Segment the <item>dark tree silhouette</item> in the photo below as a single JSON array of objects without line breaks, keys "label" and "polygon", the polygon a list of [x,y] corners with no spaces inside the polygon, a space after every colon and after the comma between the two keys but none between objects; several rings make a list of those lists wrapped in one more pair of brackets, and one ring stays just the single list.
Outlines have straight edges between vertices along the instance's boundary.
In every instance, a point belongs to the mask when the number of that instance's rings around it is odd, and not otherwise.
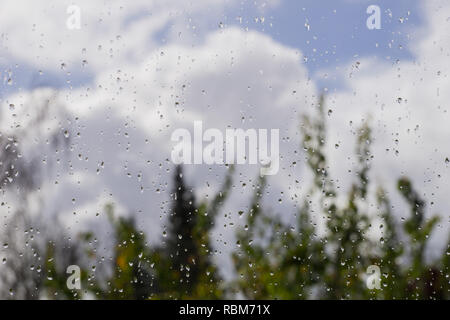
[{"label": "dark tree silhouette", "polygon": [[196,241],[194,232],[196,227],[198,211],[195,202],[195,197],[192,189],[188,188],[185,183],[181,166],[177,166],[175,171],[173,197],[173,205],[169,217],[169,225],[167,235],[166,248],[168,257],[171,261],[170,269],[172,270],[175,277],[173,280],[184,294],[192,294],[193,286],[197,280],[199,273],[198,262],[200,261],[198,244]]}]

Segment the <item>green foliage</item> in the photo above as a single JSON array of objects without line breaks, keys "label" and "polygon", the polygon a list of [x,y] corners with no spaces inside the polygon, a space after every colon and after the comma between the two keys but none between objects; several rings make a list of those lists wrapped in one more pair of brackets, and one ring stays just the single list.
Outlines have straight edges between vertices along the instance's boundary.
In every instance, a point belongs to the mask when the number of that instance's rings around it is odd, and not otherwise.
[{"label": "green foliage", "polygon": [[217,299],[223,297],[223,291],[219,274],[212,260],[212,249],[210,241],[210,231],[214,224],[215,217],[226,198],[231,185],[231,175],[234,169],[231,169],[222,189],[214,198],[210,204],[204,202],[197,206],[193,192],[185,184],[181,167],[177,167],[174,178],[175,184],[173,195],[173,206],[168,220],[169,224],[167,239],[161,248],[156,250],[154,257],[158,290],[150,297],[154,299]]},{"label": "green foliage", "polygon": [[233,260],[235,264],[238,277],[236,284],[238,291],[244,294],[247,299],[291,299],[306,298],[312,295],[309,291],[310,287],[318,283],[324,270],[326,258],[323,250],[324,246],[322,242],[313,238],[314,231],[309,216],[308,203],[306,202],[298,217],[298,224],[302,229],[290,228],[282,223],[279,218],[266,215],[262,212],[260,203],[265,182],[262,177],[256,186],[251,208],[247,214],[245,227],[237,235],[240,250],[233,255]]},{"label": "green foliage", "polygon": [[[84,280],[83,286],[95,297],[101,299],[218,299],[223,297],[224,293],[219,274],[212,260],[212,251],[210,241],[210,231],[214,224],[215,218],[226,198],[231,187],[231,179],[233,168],[230,168],[223,187],[210,203],[204,202],[197,206],[193,192],[185,184],[181,167],[177,167],[174,177],[174,187],[172,207],[168,220],[169,226],[162,239],[161,244],[153,247],[148,246],[144,232],[138,231],[132,217],[115,217],[112,204],[105,208],[113,230],[114,241],[112,259],[108,260],[97,256],[97,250],[92,248],[87,249],[87,255],[94,265],[103,265],[99,270],[95,267],[90,270],[83,270]],[[65,292],[68,298],[70,294],[65,287],[65,283],[54,280],[50,285]],[[94,235],[90,233],[84,233],[79,236],[87,244],[92,243]],[[110,274],[106,278],[102,274]],[[52,264],[49,269],[55,269]]]},{"label": "green foliage", "polygon": [[[115,217],[113,211],[113,206],[107,205],[106,210],[114,231],[115,239],[115,243],[113,248],[112,271],[110,278],[106,280],[106,286],[96,282],[93,274],[90,279],[92,283],[89,287],[98,298],[105,299],[145,299],[151,294],[152,276],[151,263],[150,261],[151,253],[146,244],[144,233],[137,230],[133,218]],[[86,239],[90,239],[89,234]]]},{"label": "green foliage", "polygon": [[[80,299],[82,293],[75,289],[70,289],[66,286],[68,275],[65,268],[66,267],[73,264],[79,263],[79,255],[77,246],[73,246],[65,240],[63,245],[56,246],[55,241],[48,241],[46,249],[46,254],[44,267],[45,279],[44,285],[47,296],[53,299]],[[83,269],[80,275],[82,280],[87,277],[87,272]]]},{"label": "green foliage", "polygon": [[[397,182],[397,189],[409,209],[403,221],[394,220],[393,207],[387,193],[383,188],[372,186],[369,177],[372,156],[370,149],[372,139],[369,124],[364,122],[356,133],[355,164],[353,170],[354,180],[347,191],[342,191],[333,180],[326,151],[327,139],[323,96],[317,105],[317,113],[313,116],[303,116],[301,123],[305,160],[312,174],[311,185],[304,188],[305,194],[298,212],[294,212],[295,222],[286,223],[289,213],[274,215],[262,206],[266,180],[262,176],[253,183],[253,194],[248,212],[239,212],[243,222],[236,232],[236,249],[231,256],[236,272],[234,281],[224,282],[214,261],[214,249],[211,242],[211,234],[220,211],[232,189],[234,168],[228,166],[224,184],[211,200],[197,201],[191,188],[186,185],[181,166],[176,168],[174,175],[171,208],[166,221],[167,226],[158,244],[150,246],[143,231],[138,230],[133,216],[117,217],[112,204],[105,207],[111,229],[111,242],[100,250],[98,241],[94,233],[83,233],[74,241],[61,230],[54,237],[45,237],[43,243],[37,243],[34,238],[35,231],[25,211],[18,212],[7,230],[10,254],[0,278],[16,296],[31,299],[43,297],[54,299],[76,299],[93,297],[99,299],[216,299],[242,297],[255,299],[449,299],[450,240],[441,258],[430,262],[425,257],[428,241],[438,222],[437,216],[427,217],[425,202],[407,177],[401,177]],[[67,278],[66,267],[73,264],[81,267],[82,290],[68,290],[66,283]],[[367,268],[372,265],[380,266],[382,275],[380,289],[369,289],[366,284]],[[371,232],[375,223],[379,221],[381,238],[376,240]],[[0,178],[3,187],[9,186],[8,171]],[[23,256],[21,246],[30,244],[31,251]],[[13,152],[5,157],[5,162],[16,157]],[[376,202],[376,206],[369,207],[370,199]],[[19,235],[17,225],[26,231]],[[36,272],[29,272],[30,265]]]},{"label": "green foliage", "polygon": [[[408,239],[406,244],[399,240],[400,231],[395,224],[389,200],[382,188],[374,195],[378,202],[378,210],[382,221],[383,237],[375,242],[368,234],[372,221],[368,214],[369,181],[371,132],[367,122],[358,130],[355,154],[357,161],[353,171],[356,178],[347,194],[338,193],[331,177],[325,151],[326,141],[324,102],[322,97],[317,107],[317,117],[304,116],[302,121],[303,145],[308,165],[313,175],[312,184],[298,213],[297,225],[291,227],[283,224],[280,218],[265,214],[260,205],[264,187],[264,179],[257,185],[245,226],[237,235],[240,248],[233,256],[238,278],[234,289],[250,299],[295,299],[304,298],[353,299],[441,299],[449,297],[448,248],[442,260],[429,265],[425,260],[424,253],[430,235],[438,220],[436,216],[425,220],[425,203],[414,190],[410,181],[404,177],[398,180],[398,190],[410,207],[409,219],[403,224]],[[371,265],[377,265],[382,269],[381,289],[368,289],[365,280],[366,270]],[[325,235],[319,237],[316,225],[311,216],[313,201],[317,200],[320,215],[326,217]],[[347,199],[344,205],[337,205],[338,199]]]}]

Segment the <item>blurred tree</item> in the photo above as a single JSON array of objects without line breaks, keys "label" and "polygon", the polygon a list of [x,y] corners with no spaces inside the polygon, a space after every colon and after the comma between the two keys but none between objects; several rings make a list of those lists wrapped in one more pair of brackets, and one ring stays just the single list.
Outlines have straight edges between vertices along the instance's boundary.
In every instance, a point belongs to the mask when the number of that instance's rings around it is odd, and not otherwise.
[{"label": "blurred tree", "polygon": [[[113,230],[114,243],[112,250],[112,259],[110,259],[110,265],[103,268],[99,267],[104,265],[105,258],[97,257],[96,249],[88,248],[88,254],[91,258],[92,264],[91,270],[83,272],[87,275],[84,282],[86,287],[99,299],[131,299],[136,300],[147,299],[153,291],[153,272],[150,260],[151,256],[150,250],[146,242],[144,233],[137,230],[135,224],[133,217],[125,217],[115,218],[113,207],[110,203],[105,208],[107,214]],[[85,233],[80,236],[87,242],[92,242],[94,235],[91,233]],[[101,274],[98,278],[95,274]],[[110,275],[105,278],[108,273]]]},{"label": "blurred tree", "polygon": [[175,184],[173,194],[173,205],[168,219],[169,225],[165,243],[165,258],[169,262],[169,270],[164,270],[165,273],[170,272],[171,277],[167,284],[169,284],[168,291],[175,291],[182,296],[187,296],[191,295],[199,276],[199,247],[194,235],[194,230],[197,223],[198,209],[196,206],[193,190],[188,188],[185,184],[181,166],[177,166],[175,172],[174,180]]},{"label": "blurred tree", "polygon": [[[214,264],[209,235],[216,216],[224,202],[231,187],[231,176],[234,168],[230,168],[223,187],[210,203],[205,201],[197,207],[193,193],[185,184],[181,166],[175,169],[173,200],[171,210],[168,220],[168,232],[164,231],[163,235],[162,244],[151,248],[147,245],[145,234],[137,231],[133,217],[115,219],[112,205],[108,205],[106,209],[112,225],[114,238],[113,255],[109,266],[104,267],[105,260],[97,256],[96,249],[90,248],[87,253],[91,257],[93,265],[102,265],[102,270],[84,271],[88,275],[84,284],[97,298],[104,299],[215,299],[223,297],[223,291],[217,269]],[[87,241],[91,243],[94,236],[91,232],[80,235]],[[109,271],[110,276],[103,278],[94,275],[101,273],[106,275]]]},{"label": "blurred tree", "polygon": [[69,276],[67,272],[67,268],[72,265],[79,266],[82,271],[80,275],[80,281],[86,277],[87,273],[82,269],[84,262],[83,256],[79,244],[73,241],[64,234],[61,227],[57,227],[59,236],[52,239],[47,239],[47,246],[42,250],[45,254],[42,271],[44,280],[42,290],[41,288],[42,298],[55,299],[81,299],[83,296],[83,290],[71,289],[67,286],[67,280]]},{"label": "blurred tree", "polygon": [[[56,149],[67,145],[70,140],[61,133],[66,129],[45,127],[45,123],[49,118],[50,110],[56,111],[51,115],[58,114],[70,119],[65,113],[64,108],[58,105],[53,93],[49,98],[24,104],[24,107],[33,107],[33,112],[26,115],[26,126],[21,123],[19,116],[15,123],[14,130],[5,134],[0,131],[0,187],[0,211],[3,220],[0,231],[0,237],[3,245],[0,254],[2,262],[0,266],[0,299],[38,299],[45,296],[46,288],[50,285],[46,259],[48,245],[53,243],[51,256],[47,259],[56,259],[60,261],[66,261],[65,257],[69,256],[72,248],[77,252],[76,245],[63,248],[67,244],[63,234],[59,234],[60,228],[57,222],[53,222],[53,228],[46,228],[46,223],[53,217],[44,217],[38,212],[32,215],[31,208],[39,207],[40,203],[36,198],[34,191],[40,187],[43,175],[39,166],[40,160],[30,154],[24,156],[22,146],[31,139],[36,143],[36,137],[32,135],[47,137],[46,145],[51,148]],[[66,272],[59,267],[59,274]],[[63,237],[55,241],[59,236]]]},{"label": "blurred tree", "polygon": [[[232,255],[237,279],[231,283],[224,283],[214,262],[214,251],[211,241],[211,233],[218,215],[233,187],[232,179],[234,168],[228,166],[224,184],[210,201],[197,202],[192,189],[186,185],[181,166],[175,168],[171,207],[160,245],[149,247],[144,232],[138,230],[133,217],[116,217],[112,205],[105,206],[113,236],[109,258],[105,258],[98,249],[98,240],[93,233],[81,233],[80,238],[84,243],[83,249],[57,222],[47,229],[39,217],[31,217],[28,211],[28,194],[37,181],[31,173],[32,161],[26,163],[19,150],[20,135],[7,138],[0,135],[0,148],[5,150],[0,156],[0,192],[22,191],[22,205],[14,209],[7,203],[1,202],[2,212],[13,213],[3,225],[0,297],[14,299],[76,299],[92,297],[99,299],[214,299],[243,296],[249,299],[300,299],[317,298],[342,299],[449,299],[449,242],[440,260],[428,262],[425,256],[429,239],[438,222],[437,216],[426,217],[425,202],[414,189],[409,179],[402,176],[397,182],[397,188],[410,210],[404,222],[396,221],[388,194],[381,187],[373,194],[369,179],[370,165],[373,157],[370,151],[371,131],[366,122],[356,131],[355,168],[351,171],[356,177],[347,193],[340,190],[332,179],[326,153],[326,126],[323,96],[317,105],[317,114],[302,117],[301,128],[306,161],[312,174],[312,182],[303,198],[293,224],[264,210],[261,204],[266,182],[262,176],[253,185],[254,192],[248,212],[238,212],[246,220],[236,235],[238,248]],[[67,289],[67,265],[81,266],[82,290]],[[369,289],[365,283],[367,268],[372,265],[380,266],[382,276],[380,289]],[[368,235],[375,217],[369,214],[369,199],[376,199],[376,211],[380,224],[380,240]],[[324,218],[324,232],[319,233],[316,218]]]},{"label": "blurred tree", "polygon": [[[398,182],[398,189],[411,208],[410,218],[403,224],[409,243],[405,246],[398,236],[399,231],[394,221],[389,200],[381,188],[376,195],[383,228],[383,236],[378,242],[367,236],[371,222],[368,212],[368,175],[372,156],[370,152],[371,136],[367,122],[357,131],[355,181],[346,195],[337,192],[330,174],[325,152],[326,140],[324,102],[323,96],[317,106],[317,117],[304,116],[302,121],[303,145],[308,165],[313,175],[312,185],[306,195],[298,216],[297,225],[287,226],[277,217],[264,213],[260,205],[264,187],[264,178],[255,187],[255,192],[244,228],[237,233],[239,249],[232,255],[238,278],[235,284],[235,290],[250,299],[293,299],[306,298],[353,299],[379,298],[383,299],[428,299],[449,297],[448,248],[441,261],[428,265],[424,258],[425,248],[430,235],[438,220],[435,216],[425,221],[425,203],[413,189],[409,179],[401,178]],[[381,290],[367,288],[364,275],[370,265],[377,265],[382,269]],[[326,218],[326,232],[321,238],[317,235],[316,224],[310,217],[314,200],[319,200],[315,211]],[[336,198],[347,199],[345,206],[337,206]]]},{"label": "blurred tree", "polygon": [[311,287],[320,282],[324,269],[326,259],[323,242],[313,238],[314,229],[312,226],[309,214],[309,205],[306,201],[300,212],[297,221],[297,226],[291,227],[284,225],[278,217],[271,217],[262,212],[260,203],[265,184],[265,179],[261,178],[255,188],[255,192],[249,211],[246,216],[246,223],[243,229],[238,232],[237,242],[240,249],[234,253],[233,258],[238,276],[237,284],[237,290],[249,299],[292,299],[307,298],[311,296]]},{"label": "blurred tree", "polygon": [[231,166],[222,188],[209,204],[206,200],[197,207],[193,190],[187,187],[184,181],[182,169],[179,165],[175,171],[174,179],[173,204],[168,220],[169,224],[168,231],[166,236],[167,240],[160,249],[155,251],[155,258],[157,277],[160,291],[151,298],[190,299],[214,299],[221,298],[224,294],[222,289],[221,280],[213,261],[213,253],[210,241],[210,231],[214,224],[215,217],[226,199],[231,187],[231,176],[234,170]]}]

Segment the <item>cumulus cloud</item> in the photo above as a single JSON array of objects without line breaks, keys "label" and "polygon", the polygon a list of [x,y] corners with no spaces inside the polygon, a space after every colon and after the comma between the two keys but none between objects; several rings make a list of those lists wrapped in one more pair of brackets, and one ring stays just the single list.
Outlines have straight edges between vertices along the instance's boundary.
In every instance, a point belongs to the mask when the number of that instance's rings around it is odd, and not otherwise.
[{"label": "cumulus cloud", "polygon": [[[398,197],[393,179],[404,175],[411,178],[420,194],[428,201],[428,215],[439,213],[442,217],[440,229],[444,232],[436,233],[431,247],[440,250],[447,240],[450,216],[448,212],[450,205],[448,197],[450,170],[447,159],[450,154],[448,143],[450,132],[448,124],[450,119],[449,110],[450,93],[447,89],[450,83],[449,75],[450,69],[448,63],[450,44],[447,36],[450,31],[450,5],[444,1],[428,1],[423,5],[427,20],[427,28],[419,33],[420,37],[407,45],[414,55],[414,61],[382,61],[374,57],[362,58],[343,68],[336,75],[346,89],[330,94],[328,98],[328,107],[334,111],[329,119],[329,151],[333,156],[332,171],[337,173],[336,177],[343,188],[348,187],[349,181],[348,176],[353,164],[348,155],[352,153],[355,133],[361,122],[369,120],[374,130],[373,135],[375,140],[372,146],[373,161],[372,166],[372,180],[386,187],[394,201],[397,215],[404,218],[409,214]],[[337,143],[339,148],[334,148]]]},{"label": "cumulus cloud", "polygon": [[[170,135],[177,127],[192,130],[193,120],[202,120],[205,128],[217,128],[224,131],[228,128],[280,129],[281,172],[270,180],[270,195],[267,200],[276,212],[292,211],[288,200],[281,204],[276,200],[283,196],[286,183],[290,184],[298,169],[291,163],[300,161],[300,142],[297,129],[300,109],[315,102],[315,86],[308,78],[300,52],[281,45],[263,34],[229,27],[212,32],[196,47],[173,43],[150,51],[145,59],[139,62],[131,61],[98,71],[92,84],[57,92],[47,89],[37,89],[32,92],[17,93],[8,97],[6,103],[14,101],[18,107],[13,116],[6,111],[2,123],[4,128],[14,128],[16,122],[27,128],[35,100],[51,101],[67,112],[67,117],[56,117],[52,111],[53,123],[43,123],[43,127],[62,135],[67,129],[70,133],[64,151],[54,155],[54,150],[38,149],[41,158],[53,160],[56,165],[47,183],[42,186],[40,193],[47,196],[44,212],[58,212],[62,221],[69,221],[72,230],[95,216],[105,198],[114,202],[126,211],[136,213],[140,225],[146,226],[152,240],[160,239],[171,188],[173,163],[169,160],[171,150]],[[189,166],[187,174],[200,197],[213,196],[224,177],[225,168],[219,165],[209,166]],[[255,165],[238,166],[235,192],[226,210],[236,212],[245,209],[260,168]],[[218,230],[221,243],[230,243],[233,231]],[[33,138],[44,144],[47,138],[43,135]],[[48,160],[40,164],[47,167]]]},{"label": "cumulus cloud", "polygon": [[[201,19],[204,23],[216,19],[226,6],[231,6],[235,0],[193,1],[179,1],[175,0],[159,1],[138,0],[134,1],[114,0],[100,3],[87,0],[74,2],[69,0],[55,1],[37,0],[32,2],[24,0],[5,0],[0,3],[0,26],[2,30],[0,52],[4,60],[16,63],[24,63],[39,70],[58,71],[62,66],[68,70],[79,70],[82,65],[94,72],[132,62],[138,62],[157,46],[159,42],[158,36],[173,24],[178,24],[202,15]],[[69,29],[65,24],[74,11],[67,9],[71,6],[77,6],[80,11],[80,29]],[[184,27],[177,36],[181,39],[185,37],[192,37],[192,33],[202,34],[206,30]]]}]

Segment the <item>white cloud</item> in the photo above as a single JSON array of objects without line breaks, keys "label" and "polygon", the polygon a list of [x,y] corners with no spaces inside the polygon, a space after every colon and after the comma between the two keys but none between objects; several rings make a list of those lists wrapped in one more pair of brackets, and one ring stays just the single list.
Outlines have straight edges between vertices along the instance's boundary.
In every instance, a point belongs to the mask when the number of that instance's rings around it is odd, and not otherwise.
[{"label": "white cloud", "polygon": [[[280,129],[282,159],[280,173],[270,181],[272,191],[268,203],[278,203],[273,209],[278,212],[289,206],[289,201],[279,204],[277,200],[288,179],[293,180],[297,169],[291,165],[295,161],[300,162],[299,153],[300,143],[296,129],[301,108],[315,101],[313,83],[309,81],[300,53],[277,43],[270,38],[259,33],[232,28],[226,28],[210,33],[201,44],[193,47],[183,44],[169,44],[149,52],[146,58],[139,62],[131,60],[98,71],[92,86],[83,86],[77,89],[60,91],[57,96],[58,105],[62,103],[70,116],[68,121],[62,120],[51,127],[70,129],[70,145],[58,154],[46,149],[39,149],[40,156],[58,163],[41,193],[52,195],[46,202],[45,211],[52,212],[70,213],[70,221],[94,214],[86,212],[101,194],[109,194],[117,204],[137,214],[139,221],[146,221],[153,240],[161,237],[156,231],[163,222],[171,189],[173,165],[170,161],[170,134],[178,127],[192,129],[193,120],[203,120],[205,128],[225,130],[228,126],[237,128]],[[236,183],[238,187],[227,210],[244,210],[248,203],[252,182],[258,176],[259,168],[255,166],[239,166]],[[28,107],[16,110],[17,115],[10,120],[4,118],[3,128],[17,122],[26,128],[27,110],[34,105],[30,99],[35,96],[47,99],[54,94],[47,89],[38,89],[31,93],[20,93],[8,98]],[[223,169],[218,166],[212,170],[207,165],[186,168],[189,179],[199,190],[208,183],[214,186],[223,179]],[[222,232],[222,241],[228,241],[235,232]],[[66,179],[74,175],[90,176],[90,179]],[[50,124],[44,124],[44,128],[50,128]]]},{"label": "white cloud", "polygon": [[[442,217],[442,230],[449,230],[449,213],[450,201],[447,195],[450,188],[450,165],[444,161],[450,154],[448,139],[450,132],[448,124],[450,120],[449,108],[450,92],[446,89],[450,84],[450,67],[448,63],[450,48],[448,37],[450,30],[450,5],[443,1],[428,1],[424,4],[428,25],[427,29],[421,32],[421,38],[413,40],[410,46],[415,57],[414,61],[399,61],[390,63],[372,58],[359,59],[358,69],[355,61],[336,75],[347,89],[331,94],[328,98],[328,107],[334,110],[329,120],[329,152],[334,155],[332,168],[344,188],[350,183],[348,169],[352,169],[353,162],[347,156],[353,152],[355,132],[361,121],[370,118],[374,131],[372,180],[388,188],[395,203],[397,216],[406,217],[410,214],[402,204],[395,189],[394,179],[404,175],[412,179],[417,190],[428,202],[428,215],[439,213]],[[447,240],[448,232],[437,232],[432,247],[441,249]],[[340,146],[337,150],[336,143]]]},{"label": "white cloud", "polygon": [[[132,1],[118,0],[101,2],[86,0],[73,1],[69,0],[37,0],[33,1],[19,0],[5,0],[0,3],[0,27],[1,31],[0,54],[9,61],[16,63],[25,63],[38,70],[58,71],[64,63],[66,71],[79,70],[85,59],[85,69],[93,71],[116,67],[132,61],[138,62],[157,46],[158,41],[157,36],[171,24],[176,24],[202,13],[202,21],[216,20],[227,5],[232,5],[235,1],[215,0],[183,1],[171,0],[159,1],[137,0]],[[66,22],[70,15],[66,9],[73,4],[80,8],[81,28],[72,30],[66,28]],[[206,31],[184,27],[182,35],[188,37],[190,33],[202,33]]]}]

